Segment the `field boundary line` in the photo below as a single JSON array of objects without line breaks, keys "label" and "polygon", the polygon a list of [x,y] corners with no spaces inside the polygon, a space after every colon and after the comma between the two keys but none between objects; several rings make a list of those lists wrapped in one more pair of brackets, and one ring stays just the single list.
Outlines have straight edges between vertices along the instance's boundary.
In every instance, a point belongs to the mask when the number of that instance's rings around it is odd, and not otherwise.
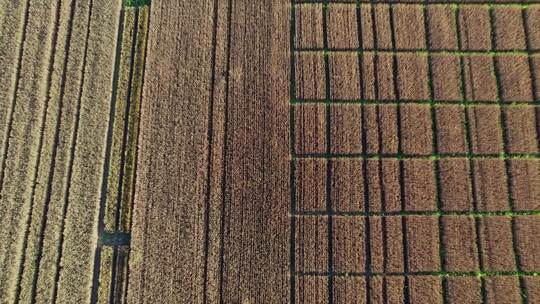
[{"label": "field boundary line", "polygon": [[213,24],[212,31],[211,70],[210,89],[208,111],[207,129],[208,129],[207,135],[208,153],[207,159],[206,186],[204,201],[205,210],[204,219],[204,250],[203,289],[203,304],[208,304],[208,267],[209,251],[210,217],[211,178],[213,149],[213,131],[214,113],[215,83],[217,47],[218,12],[218,0],[213,0]]},{"label": "field boundary line", "polygon": [[[120,226],[121,218],[125,204],[124,190],[124,185],[126,170],[126,148],[128,145],[130,121],[134,118],[130,116],[132,101],[133,80],[135,67],[135,61],[139,24],[139,7],[133,7],[134,15],[133,32],[131,37],[132,43],[131,43],[127,90],[124,114],[124,121],[120,162],[120,170],[118,178],[118,191],[116,199],[115,218],[115,234],[122,234]],[[112,278],[111,281],[110,302],[115,304],[115,296],[118,297],[115,293],[117,284],[121,284],[122,278],[118,279],[117,274],[121,265],[121,255],[119,255],[120,245],[116,244],[113,250],[113,261],[111,274]],[[120,58],[122,55],[121,51],[122,47],[120,47],[118,55]],[[120,44],[123,44],[121,36],[118,36]],[[112,125],[112,129],[111,137],[114,132],[114,125]],[[123,12],[126,7],[122,7]],[[130,246],[129,241],[126,245]],[[115,113],[116,111],[110,113]],[[112,147],[112,139],[111,144]]]},{"label": "field boundary line", "polygon": [[[150,2],[147,6],[145,33],[146,36],[144,40],[142,62],[139,62],[141,70],[140,87],[137,98],[139,98],[139,117],[137,123],[137,133],[135,136],[135,140],[139,143],[141,117],[143,98],[144,82],[146,67],[146,62],[148,46],[148,33],[150,26],[151,5]],[[132,233],[133,229],[133,214],[135,199],[134,200],[137,180],[138,164],[138,159],[139,155],[138,150],[139,146],[138,144],[134,146],[136,147],[134,163],[132,186],[131,191],[132,191],[130,205],[130,211],[129,232]],[[124,299],[128,300],[129,290],[129,283],[130,271],[127,271],[125,279],[125,290]],[[126,262],[129,268],[131,254],[128,254]],[[147,225],[145,222],[144,227],[145,235],[147,230]],[[140,292],[144,292],[143,288]],[[145,250],[144,245],[142,250]],[[140,13],[140,8],[138,8],[138,9]],[[147,212],[145,208],[145,214]]]},{"label": "field boundary line", "polygon": [[224,238],[225,228],[226,197],[227,181],[227,167],[228,163],[227,158],[227,154],[229,150],[229,142],[227,137],[229,133],[228,127],[229,119],[229,103],[230,75],[231,74],[230,67],[231,58],[232,32],[232,0],[228,0],[227,25],[227,39],[226,56],[225,81],[224,122],[224,129],[223,136],[224,140],[223,155],[223,162],[221,186],[221,203],[220,226],[219,262],[219,267],[220,271],[219,278],[219,298],[220,304],[224,304],[224,282],[224,272],[225,264],[224,260],[225,248],[225,236]]},{"label": "field boundary line", "polygon": [[[100,198],[98,214],[98,241],[94,255],[94,261],[92,279],[92,286],[90,302],[97,303],[98,299],[98,293],[101,268],[101,244],[104,231],[104,219],[106,200],[106,194],[108,190],[109,174],[110,160],[111,156],[113,128],[115,120],[116,103],[118,95],[117,90],[119,74],[119,69],[121,56],[122,40],[125,12],[122,6],[119,17],[116,33],[116,37],[115,54],[111,87],[111,95],[106,139],[105,148],[105,152],[103,164],[103,170],[101,184]],[[113,254],[113,271],[114,269],[114,252]],[[111,289],[114,280],[112,278],[111,285]],[[112,293],[108,294],[112,297]],[[90,27],[90,23],[87,25]],[[117,251],[113,249],[113,252]]]}]

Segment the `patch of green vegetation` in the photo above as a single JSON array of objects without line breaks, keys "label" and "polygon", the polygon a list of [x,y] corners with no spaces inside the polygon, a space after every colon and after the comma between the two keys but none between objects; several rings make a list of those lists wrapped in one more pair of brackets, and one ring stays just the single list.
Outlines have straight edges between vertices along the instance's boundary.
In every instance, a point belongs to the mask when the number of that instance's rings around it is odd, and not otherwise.
[{"label": "patch of green vegetation", "polygon": [[124,0],[124,5],[127,7],[135,7],[146,6],[150,4],[151,0]]}]

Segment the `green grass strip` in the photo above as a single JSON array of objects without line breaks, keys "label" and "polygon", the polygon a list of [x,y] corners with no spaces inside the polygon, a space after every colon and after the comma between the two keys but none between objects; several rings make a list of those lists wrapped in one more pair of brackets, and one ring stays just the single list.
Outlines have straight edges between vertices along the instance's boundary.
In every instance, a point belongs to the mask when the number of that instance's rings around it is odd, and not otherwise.
[{"label": "green grass strip", "polygon": [[150,5],[151,0],[124,0],[124,6],[129,7],[135,7],[146,6]]}]

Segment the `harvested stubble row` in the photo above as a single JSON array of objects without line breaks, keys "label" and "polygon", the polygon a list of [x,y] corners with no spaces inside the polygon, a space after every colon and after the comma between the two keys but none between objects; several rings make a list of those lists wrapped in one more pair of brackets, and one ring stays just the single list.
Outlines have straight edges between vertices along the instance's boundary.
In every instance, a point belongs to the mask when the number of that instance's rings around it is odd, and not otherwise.
[{"label": "harvested stubble row", "polygon": [[[87,303],[96,299],[98,294],[95,280],[100,260],[96,258],[96,249],[99,243],[98,228],[100,209],[105,196],[103,184],[107,183],[109,168],[107,158],[109,119],[114,102],[113,95],[117,91],[115,78],[116,50],[121,41],[117,41],[122,5],[122,1],[0,1],[2,25],[0,29],[1,46],[0,51],[2,89],[0,107],[1,141],[0,232],[0,303]],[[123,190],[131,197],[135,147],[134,139],[137,135],[137,118],[126,124],[126,140]],[[141,71],[133,69],[130,93],[132,101],[127,113],[136,117],[139,104]],[[122,202],[121,226],[129,228],[129,211]],[[133,66],[142,67],[144,52],[139,52]],[[136,51],[144,47],[146,35],[136,42]],[[140,22],[140,32],[146,33],[146,22]],[[118,254],[120,260],[127,261],[127,254]],[[145,9],[140,20],[146,20]],[[117,55],[132,57],[131,53]]]}]

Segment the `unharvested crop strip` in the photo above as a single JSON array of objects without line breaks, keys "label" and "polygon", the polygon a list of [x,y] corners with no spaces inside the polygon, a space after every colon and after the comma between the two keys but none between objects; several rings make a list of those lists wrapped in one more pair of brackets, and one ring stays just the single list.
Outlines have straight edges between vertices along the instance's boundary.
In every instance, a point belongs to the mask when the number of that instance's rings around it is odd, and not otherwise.
[{"label": "unharvested crop strip", "polygon": [[22,1],[26,4],[23,9],[24,15],[22,23],[21,35],[17,51],[17,61],[15,71],[15,76],[13,82],[13,86],[12,93],[10,97],[10,106],[7,112],[7,125],[3,135],[3,139],[2,154],[0,169],[0,195],[2,192],[3,188],[6,163],[8,150],[9,148],[9,143],[16,103],[17,92],[18,90],[21,73],[21,69],[23,57],[24,46],[26,38],[26,31],[28,23],[29,15],[29,4],[30,0]]},{"label": "unharvested crop strip", "polygon": [[[0,251],[0,298],[5,298],[8,302],[14,300],[19,285],[12,285],[19,281],[19,274],[22,266],[21,257],[25,254],[22,250],[26,245],[26,238],[28,218],[31,211],[29,198],[34,190],[34,178],[37,172],[36,165],[39,161],[39,150],[42,143],[42,137],[43,133],[40,129],[47,109],[45,100],[50,80],[50,74],[47,69],[51,64],[53,54],[55,30],[54,21],[57,16],[56,2],[45,3],[35,3],[26,7],[24,38],[22,42],[18,64],[16,86],[14,90],[6,143],[1,176],[0,194],[1,208],[0,214],[5,221],[0,230],[0,238],[4,244]],[[40,21],[45,22],[48,26],[43,26]]]},{"label": "unharvested crop strip", "polygon": [[[502,90],[503,90],[500,79],[500,74],[497,57],[492,57],[494,70],[494,74],[496,81],[497,104],[499,105],[500,117],[500,124],[502,140],[502,150],[505,155],[508,151],[508,139],[506,117],[504,109],[500,106],[503,104],[502,96],[503,96]],[[510,160],[506,159],[504,161],[504,173],[506,181],[507,191],[507,199],[510,210],[515,210],[513,199],[511,175],[509,173]],[[511,224],[512,236],[511,240],[515,263],[517,271],[520,272],[521,269],[520,264],[520,259],[516,243],[516,228],[515,219],[511,217]],[[495,50],[497,43],[495,29],[495,18],[493,6],[489,5],[489,20],[491,39],[491,48]],[[519,285],[521,300],[523,304],[526,302],[525,296],[526,294],[523,280],[521,276],[519,278]]]},{"label": "unharvested crop strip", "polygon": [[[397,120],[398,144],[397,143],[398,149],[397,151],[399,163],[399,182],[401,205],[401,211],[405,211],[405,193],[404,170],[404,165],[401,156],[403,152],[402,130],[401,119],[401,102],[400,90],[398,84],[398,63],[397,56],[392,56],[392,78],[394,94],[396,101]],[[401,220],[403,255],[404,282],[403,295],[404,304],[410,304],[409,265],[408,243],[406,218],[402,216]],[[391,45],[394,53],[396,49],[396,36],[393,6],[389,6]]]},{"label": "unharvested crop strip", "polygon": [[209,146],[208,150],[206,180],[206,187],[204,201],[205,206],[204,225],[204,249],[203,292],[203,303],[206,304],[208,301],[208,275],[209,253],[210,231],[210,207],[211,185],[212,164],[213,146],[214,116],[214,102],[215,94],[216,72],[217,41],[218,21],[218,1],[214,0],[213,5],[213,18],[212,37],[211,68],[210,91],[208,105],[208,122],[207,139]]},{"label": "unharvested crop strip", "polygon": [[[130,213],[129,216],[128,230],[131,234],[133,230],[133,219],[135,184],[137,179],[138,149],[138,140],[139,136],[141,119],[140,118],[140,112],[142,104],[142,87],[144,83],[146,64],[146,60],[148,45],[148,30],[150,27],[150,4],[143,14],[144,18],[141,30],[138,32],[143,33],[144,29],[144,38],[138,41],[137,50],[137,62],[136,64],[138,73],[136,73],[137,82],[135,82],[137,86],[136,91],[137,105],[135,113],[137,117],[136,122],[133,118],[133,128],[131,128],[132,133],[130,141],[132,144],[131,151],[135,154],[130,157],[133,175],[130,184],[130,195],[128,200]],[[128,299],[128,289],[130,277],[130,271],[128,271],[125,278],[125,284],[126,288],[124,294],[124,299]],[[131,255],[127,255],[126,263],[129,267]],[[140,18],[141,16],[141,9],[139,9]],[[147,228],[145,223],[145,234]]]},{"label": "unharvested crop strip", "polygon": [[[118,190],[115,209],[116,213],[114,225],[116,231],[120,231],[125,230],[121,226],[121,221],[125,211],[126,206],[130,206],[130,202],[126,200],[124,189],[126,179],[129,179],[128,175],[132,172],[127,171],[126,165],[127,149],[132,146],[128,141],[130,123],[133,118],[130,114],[131,110],[135,103],[133,99],[132,93],[136,51],[139,25],[139,11],[136,7],[134,10],[133,30],[131,38],[129,61],[129,66],[127,90],[126,102],[124,112],[124,119],[121,154],[120,165],[120,174],[117,181],[118,185]],[[120,301],[121,293],[117,295],[117,285],[121,286],[122,282],[122,276],[118,274],[122,265],[122,256],[118,244],[114,249],[113,256],[112,281],[110,295],[110,302],[113,303]]]},{"label": "unharvested crop strip", "polygon": [[[133,194],[132,195],[135,170],[133,168],[136,156],[136,151],[142,79],[146,44],[147,18],[147,10],[136,7],[121,9],[116,40],[116,51],[111,100],[110,116],[107,139],[106,158],[103,167],[103,172],[99,221],[98,228],[99,241],[95,256],[91,302],[100,302],[116,303],[126,298],[127,273],[125,268],[129,257],[127,248],[130,242],[130,219]],[[111,253],[111,264],[104,268],[102,260],[103,251],[110,246]],[[113,161],[119,163],[120,172],[113,172],[109,171]],[[118,149],[114,149],[114,134],[121,138]]]},{"label": "unharvested crop strip", "polygon": [[124,0],[124,6],[127,7],[134,7],[149,6],[151,2],[151,0]]},{"label": "unharvested crop strip", "polygon": [[[381,121],[380,116],[379,95],[380,97],[379,86],[378,67],[379,59],[379,55],[378,51],[375,51],[374,56],[374,95],[376,100],[376,116],[379,122]],[[387,228],[386,217],[382,217],[381,223],[382,231],[383,270],[386,274],[388,267],[388,245]],[[387,207],[386,204],[386,189],[384,186],[383,163],[382,159],[379,159],[378,164],[378,184],[381,191],[381,209],[385,212]],[[378,36],[375,7],[375,0],[371,0],[369,6],[370,12],[370,16],[372,23],[372,28],[373,44],[377,50],[378,48]],[[378,154],[381,154],[383,150],[383,136],[382,127],[378,122],[377,138],[378,136]],[[384,275],[382,281],[382,298],[384,303],[387,303],[388,294],[386,278]],[[362,157],[367,158],[367,149]],[[365,133],[363,137],[367,137]]]},{"label": "unharvested crop strip", "polygon": [[70,142],[70,148],[67,176],[67,185],[63,200],[63,204],[61,216],[62,219],[60,227],[60,237],[57,246],[58,253],[55,264],[56,265],[54,275],[54,284],[52,288],[51,297],[53,302],[56,303],[58,294],[58,285],[60,277],[60,263],[62,258],[63,250],[64,236],[65,220],[68,208],[68,201],[71,185],[77,139],[80,120],[83,86],[86,74],[86,66],[90,33],[90,28],[93,12],[93,0],[89,0],[89,4],[86,35],[85,38],[85,42],[83,60],[81,73],[81,77],[76,103],[77,104],[75,117],[74,128]]},{"label": "unharvested crop strip", "polygon": [[65,40],[63,52],[64,56],[63,62],[61,66],[61,73],[56,77],[59,77],[58,98],[57,115],[54,123],[53,140],[50,147],[50,161],[47,172],[44,172],[46,186],[40,196],[44,201],[40,219],[36,218],[37,232],[38,233],[35,248],[35,252],[32,259],[29,263],[33,264],[30,268],[30,272],[26,277],[26,281],[23,281],[23,286],[30,289],[22,299],[22,294],[17,294],[17,302],[27,299],[33,302],[37,300],[39,269],[43,255],[43,250],[45,239],[47,218],[48,220],[49,207],[53,190],[53,173],[56,166],[57,154],[60,141],[60,132],[63,110],[64,95],[66,87],[67,72],[70,55],[72,32],[75,13],[75,1],[72,1],[68,8],[67,27],[65,27]]},{"label": "unharvested crop strip", "polygon": [[[531,86],[533,99],[536,105],[540,104],[540,99],[537,95],[537,84],[535,80],[536,78],[536,71],[533,64],[532,58],[530,55],[528,58],[528,63],[530,74]],[[530,38],[531,30],[528,25],[528,17],[527,10],[528,9],[524,8],[521,10],[522,14],[521,13],[522,18],[525,37],[526,52],[529,52],[533,50],[531,46]],[[540,149],[540,140],[539,142],[539,151]],[[537,136],[540,136],[538,133]],[[537,113],[536,115],[538,115],[538,111]],[[536,129],[540,130],[540,128]]]},{"label": "unharvested crop strip", "polygon": [[[530,74],[530,78],[533,102],[534,105],[540,105],[540,99],[537,95],[537,84],[535,80],[536,78],[536,71],[534,67],[533,61],[531,55],[528,58],[528,66]],[[521,9],[521,17],[522,17],[525,39],[526,50],[529,51],[531,50],[530,34],[530,30],[528,24],[528,15],[526,9]],[[540,152],[540,112],[538,109],[535,111],[536,125],[537,148]]]},{"label": "unharvested crop strip", "polygon": [[[367,273],[372,273],[371,234],[371,228],[370,219],[366,218],[364,222],[365,224],[365,251],[366,255],[364,267]],[[362,162],[362,171],[363,189],[365,189],[363,197],[364,203],[363,207],[366,212],[370,212],[370,203],[369,205],[370,198],[368,188],[368,184],[367,159],[364,158]],[[366,107],[365,103],[361,103],[361,135],[361,141],[362,153],[364,156],[367,152],[367,132],[365,108]],[[363,56],[358,56],[360,97],[363,101],[365,98],[364,65]],[[363,49],[361,10],[359,3],[359,0],[357,0],[356,14],[357,36],[359,48]],[[371,281],[368,277],[365,281],[366,299],[368,304],[371,303]]]},{"label": "unharvested crop strip", "polygon": [[[439,159],[434,159],[436,195],[435,199],[438,216],[439,246],[439,251],[440,267],[441,271],[446,271],[445,256],[444,232],[441,211],[441,190],[440,167]],[[432,71],[432,57],[428,50],[427,58],[428,62],[428,83],[430,104],[429,105],[431,114],[432,134],[432,150],[435,154],[439,152],[438,139],[437,119],[436,115],[434,101],[434,91]],[[428,1],[426,0],[423,6],[423,18],[425,37],[425,44],[427,49],[431,50],[431,40],[429,26]],[[442,297],[443,303],[447,303],[448,294],[447,285],[447,281],[444,277],[442,280]]]},{"label": "unharvested crop strip", "polygon": [[49,106],[51,106],[51,101],[49,97],[51,94],[51,85],[53,74],[53,70],[56,59],[56,52],[59,28],[59,24],[61,16],[61,4],[57,3],[56,14],[54,25],[54,30],[52,34],[51,49],[51,54],[49,59],[49,63],[46,84],[45,103],[42,116],[43,117],[41,126],[38,146],[37,151],[39,151],[35,167],[36,167],[32,181],[32,188],[30,198],[29,212],[27,217],[23,239],[23,243],[20,263],[16,281],[16,287],[14,297],[16,303],[20,301],[21,283],[24,269],[26,261],[29,237],[34,211],[35,195],[39,174],[39,170],[41,166],[41,161],[43,153],[43,149],[46,125],[48,115]]},{"label": "unharvested crop strip", "polygon": [[[470,102],[466,99],[467,93],[466,95],[465,71],[464,58],[460,56],[460,94],[464,105],[465,119],[464,121],[466,132],[467,152],[469,156],[469,168],[470,166],[469,178],[471,182],[471,188],[473,204],[473,208],[475,212],[479,212],[477,197],[477,193],[476,181],[474,177],[474,163],[470,156],[473,150],[472,145],[472,131],[470,127],[471,119],[470,121],[469,111],[467,111],[466,107]],[[484,267],[480,235],[480,229],[479,218],[474,218],[474,227],[476,235],[476,247],[478,254],[478,262],[479,270],[482,271]],[[459,16],[460,10],[460,6],[453,6],[456,25],[456,30],[458,50],[463,50],[460,26],[460,20]],[[486,293],[485,282],[483,279],[480,280],[481,288],[482,303],[486,303]],[[465,27],[465,34],[468,40],[468,29]],[[470,72],[470,66],[469,68],[469,74]]]},{"label": "unharvested crop strip", "polygon": [[127,213],[122,215],[125,219],[125,221],[123,229],[130,232],[132,231],[132,218],[134,198],[134,191],[137,172],[138,142],[140,126],[140,112],[142,100],[142,88],[144,81],[145,67],[147,51],[148,32],[150,25],[149,23],[150,5],[144,8],[138,7],[139,20],[136,45],[135,60],[135,69],[133,77],[132,94],[134,100],[130,115],[129,137],[128,141],[131,145],[128,149],[127,166],[129,173],[124,180],[125,198]]}]

